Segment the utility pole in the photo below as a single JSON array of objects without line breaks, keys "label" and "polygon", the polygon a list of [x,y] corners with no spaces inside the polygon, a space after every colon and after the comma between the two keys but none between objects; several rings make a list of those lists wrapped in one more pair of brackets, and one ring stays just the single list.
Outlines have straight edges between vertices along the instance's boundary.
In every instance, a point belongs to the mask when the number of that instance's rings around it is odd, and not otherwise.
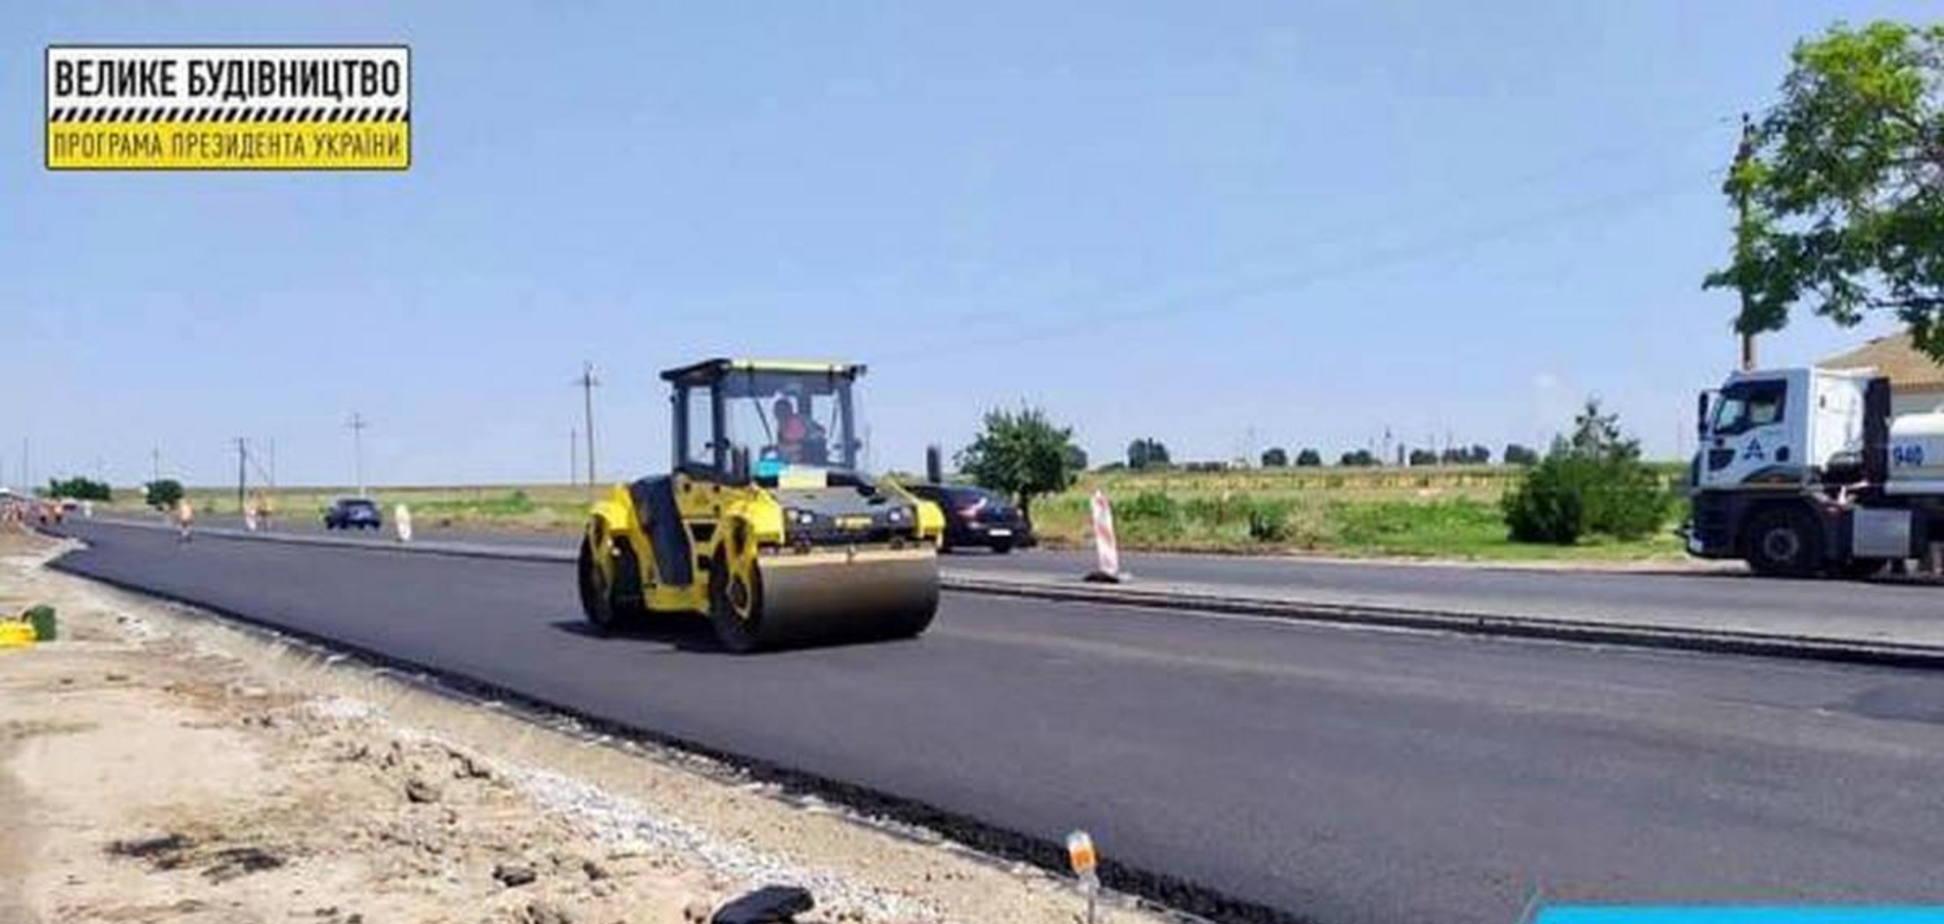
[{"label": "utility pole", "polygon": [[579,429],[570,428],[570,475],[569,484],[570,488],[579,484],[579,463],[578,459],[579,451]]},{"label": "utility pole", "polygon": [[238,455],[238,471],[237,494],[239,513],[243,512],[246,502],[247,480],[247,442],[245,438],[239,437],[234,439]]},{"label": "utility pole", "polygon": [[592,390],[601,384],[594,374],[594,368],[590,360],[584,363],[583,375],[574,382],[582,388],[584,395],[584,427],[586,446],[587,491],[592,495],[596,478],[596,470],[595,435],[592,408]]},{"label": "utility pole", "polygon": [[[1738,179],[1746,165],[1753,158],[1755,143],[1755,132],[1749,113],[1743,112],[1740,140],[1735,160],[1735,181],[1738,218],[1736,238],[1737,262],[1745,265],[1751,243],[1749,190],[1747,184]],[[1742,371],[1752,371],[1756,366],[1755,334],[1744,330],[1740,335],[1740,362]],[[1751,306],[1751,297],[1745,285],[1740,288],[1741,313],[1738,320],[1745,323],[1749,317]]]},{"label": "utility pole", "polygon": [[31,468],[30,441],[28,437],[22,437],[21,464],[21,475],[23,491],[31,492],[33,488],[33,482]]},{"label": "utility pole", "polygon": [[152,471],[152,476],[151,483],[157,482],[161,480],[160,471],[160,457],[159,444],[152,445],[151,455]]},{"label": "utility pole", "polygon": [[357,496],[362,497],[367,496],[362,451],[362,432],[372,426],[355,410],[346,426],[353,431],[354,447],[354,462]]}]

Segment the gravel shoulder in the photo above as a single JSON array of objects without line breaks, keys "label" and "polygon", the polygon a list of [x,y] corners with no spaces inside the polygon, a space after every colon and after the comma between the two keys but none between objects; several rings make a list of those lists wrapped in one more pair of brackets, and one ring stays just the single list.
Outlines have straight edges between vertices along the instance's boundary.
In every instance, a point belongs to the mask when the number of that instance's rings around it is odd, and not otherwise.
[{"label": "gravel shoulder", "polygon": [[[58,547],[41,539],[0,535],[0,611],[46,601],[60,610],[62,640],[0,654],[0,920],[30,924],[77,921],[245,922],[303,920],[324,923],[483,921],[553,924],[699,921],[722,903],[759,885],[785,883],[809,887],[819,906],[800,920],[875,922],[998,921],[1049,924],[1077,921],[1085,907],[1070,886],[1030,867],[1003,864],[918,832],[895,831],[740,780],[730,770],[688,756],[615,744],[428,690],[424,686],[196,613],[58,574],[40,566]],[[1161,913],[1110,899],[1103,921],[1166,921]]]}]

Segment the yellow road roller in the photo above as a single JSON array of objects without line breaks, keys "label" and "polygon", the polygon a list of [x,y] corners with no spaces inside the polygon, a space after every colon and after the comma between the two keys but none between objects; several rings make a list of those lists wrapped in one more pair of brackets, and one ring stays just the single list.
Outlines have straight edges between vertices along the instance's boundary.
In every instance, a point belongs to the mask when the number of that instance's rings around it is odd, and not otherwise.
[{"label": "yellow road roller", "polygon": [[579,594],[585,615],[598,629],[616,629],[645,618],[689,613],[706,615],[724,647],[737,652],[837,641],[912,637],[924,632],[934,617],[939,591],[936,551],[945,523],[939,508],[863,471],[854,386],[866,367],[852,364],[712,359],[662,372],[672,389],[672,471],[614,487],[591,508],[578,559]]}]

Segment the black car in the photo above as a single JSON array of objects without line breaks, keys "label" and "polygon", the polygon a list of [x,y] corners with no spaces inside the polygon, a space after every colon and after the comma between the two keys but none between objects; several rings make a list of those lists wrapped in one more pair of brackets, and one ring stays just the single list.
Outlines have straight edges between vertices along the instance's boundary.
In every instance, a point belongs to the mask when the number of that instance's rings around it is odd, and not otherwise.
[{"label": "black car", "polygon": [[377,504],[368,498],[354,497],[342,497],[334,500],[324,514],[324,523],[327,529],[382,529],[382,517]]},{"label": "black car", "polygon": [[1000,495],[982,488],[956,485],[920,484],[907,488],[916,497],[936,503],[942,508],[946,523],[943,548],[984,547],[1002,555],[1016,547],[1026,547],[1034,544],[1031,525],[1021,510]]}]

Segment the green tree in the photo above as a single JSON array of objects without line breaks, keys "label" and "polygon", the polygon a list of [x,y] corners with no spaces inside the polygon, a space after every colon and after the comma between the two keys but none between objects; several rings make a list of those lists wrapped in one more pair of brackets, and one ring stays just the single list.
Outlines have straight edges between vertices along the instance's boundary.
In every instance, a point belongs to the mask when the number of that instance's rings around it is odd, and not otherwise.
[{"label": "green tree", "polygon": [[49,479],[47,496],[80,500],[107,501],[112,500],[112,490],[108,484],[83,477],[71,477],[66,479]]},{"label": "green tree", "polygon": [[1944,164],[1944,24],[1921,26],[1879,21],[1857,30],[1841,25],[1795,47],[1779,105],[1750,128],[1723,190],[1745,212],[1738,222],[1731,264],[1707,276],[1704,287],[1736,289],[1744,298],[1734,329],[1746,335],[1781,329],[1799,301],[1843,326],[1854,325],[1869,311],[1889,311],[1909,327],[1918,348],[1944,361]]},{"label": "green tree", "polygon": [[1538,453],[1533,449],[1518,443],[1509,443],[1505,448],[1501,458],[1505,465],[1529,466],[1537,464],[1540,460]]},{"label": "green tree", "polygon": [[1577,457],[1600,461],[1615,460],[1629,461],[1639,459],[1639,440],[1625,437],[1620,430],[1617,413],[1603,413],[1599,399],[1590,397],[1575,418],[1574,428],[1571,436],[1553,450],[1554,454],[1565,453]]},{"label": "green tree", "polygon": [[980,485],[1016,497],[1023,512],[1030,514],[1031,501],[1036,495],[1061,491],[1072,484],[1076,470],[1071,428],[1053,425],[1040,409],[1028,407],[1015,412],[994,409],[985,415],[981,434],[955,458],[960,471]]},{"label": "green tree", "polygon": [[1086,471],[1089,467],[1089,457],[1086,451],[1075,443],[1067,446],[1068,466],[1071,471],[1076,473]]},{"label": "green tree", "polygon": [[1167,447],[1157,439],[1149,438],[1141,438],[1130,442],[1127,451],[1127,467],[1138,470],[1153,467],[1165,467],[1172,463]]},{"label": "green tree", "polygon": [[145,495],[148,504],[158,509],[172,509],[184,495],[183,486],[175,479],[161,479],[149,482],[145,486]]},{"label": "green tree", "polygon": [[1313,448],[1303,448],[1296,457],[1295,465],[1299,467],[1317,467],[1322,465],[1322,459],[1319,452]]},{"label": "green tree", "polygon": [[1338,465],[1348,467],[1370,467],[1378,464],[1373,454],[1368,449],[1358,449],[1351,451],[1347,451],[1341,454]]},{"label": "green tree", "polygon": [[1260,461],[1263,468],[1281,468],[1289,465],[1289,456],[1284,448],[1274,447],[1262,452]]}]

